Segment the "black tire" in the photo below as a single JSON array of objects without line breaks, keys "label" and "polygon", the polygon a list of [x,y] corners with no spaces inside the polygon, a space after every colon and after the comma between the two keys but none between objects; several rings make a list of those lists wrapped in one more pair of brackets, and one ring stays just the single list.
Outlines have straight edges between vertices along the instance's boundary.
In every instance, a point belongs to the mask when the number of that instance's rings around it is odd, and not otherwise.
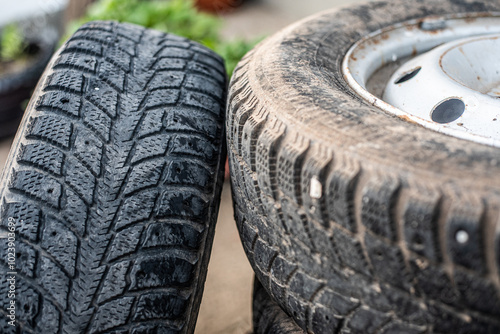
[{"label": "black tire", "polygon": [[[343,57],[354,42],[370,33],[393,24],[432,15],[500,11],[500,1],[419,0],[415,1],[398,0],[372,3],[323,13],[295,24],[263,42],[246,56],[235,72],[230,88],[227,121],[228,145],[236,219],[244,247],[257,276],[267,291],[298,324],[309,333],[394,333],[500,333],[500,233],[498,228],[500,197],[500,149],[450,137],[388,115],[362,100],[347,85],[340,70]],[[462,229],[469,237],[466,243],[457,242],[455,235]],[[310,195],[313,179],[320,194]]]},{"label": "black tire", "polygon": [[0,78],[0,138],[6,137],[15,134],[24,112],[23,102],[29,99],[40,77],[51,58],[54,51],[55,45],[40,40],[31,42],[31,48],[38,50],[34,60],[28,67],[19,72],[13,73]]},{"label": "black tire", "polygon": [[[196,322],[213,238],[223,179],[225,155],[223,118],[226,79],[222,60],[207,49],[186,39],[131,25],[112,22],[93,22],[82,26],[54,56],[32,98],[14,143],[2,177],[1,200],[1,231],[4,235],[10,229],[9,220],[15,223],[15,265],[6,262],[10,257],[7,239],[1,239],[1,272],[17,271],[14,298],[8,297],[9,284],[3,276],[0,285],[0,333],[192,333]],[[8,304],[15,299],[17,327],[10,327]]]},{"label": "black tire", "polygon": [[284,312],[279,306],[268,294],[256,277],[254,280],[254,285],[252,309],[253,313],[253,334],[305,334],[305,332],[287,315]]}]

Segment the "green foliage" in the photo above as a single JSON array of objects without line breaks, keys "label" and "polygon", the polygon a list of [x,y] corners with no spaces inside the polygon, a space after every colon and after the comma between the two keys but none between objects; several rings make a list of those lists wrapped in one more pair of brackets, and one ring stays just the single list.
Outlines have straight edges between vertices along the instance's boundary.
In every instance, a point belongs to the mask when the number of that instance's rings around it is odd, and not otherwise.
[{"label": "green foliage", "polygon": [[13,61],[22,57],[27,46],[21,31],[15,24],[4,26],[0,38],[0,61]]},{"label": "green foliage", "polygon": [[85,16],[79,20],[71,24],[69,34],[73,33],[83,23],[96,20],[115,20],[121,22],[128,22],[182,36],[198,42],[218,52],[225,58],[228,73],[230,76],[236,64],[242,56],[252,48],[255,43],[241,40],[231,41],[224,41],[219,34],[222,22],[218,17],[198,11],[195,6],[193,0],[170,0],[166,1],[150,0],[99,0],[90,6]]}]

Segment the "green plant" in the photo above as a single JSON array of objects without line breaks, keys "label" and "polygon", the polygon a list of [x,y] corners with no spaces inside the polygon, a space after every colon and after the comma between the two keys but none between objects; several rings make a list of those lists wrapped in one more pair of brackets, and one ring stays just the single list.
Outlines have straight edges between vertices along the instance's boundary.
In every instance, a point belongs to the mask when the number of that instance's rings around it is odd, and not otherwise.
[{"label": "green plant", "polygon": [[0,61],[12,61],[18,59],[22,57],[27,46],[21,31],[15,24],[11,24],[4,27],[1,33],[0,40]]},{"label": "green plant", "polygon": [[95,20],[115,20],[121,22],[128,22],[170,33],[179,35],[201,43],[219,53],[225,58],[228,74],[231,75],[238,60],[255,45],[255,41],[236,40],[227,41],[222,38],[220,32],[222,21],[218,17],[198,11],[195,6],[193,0],[146,1],[142,0],[99,0],[89,7],[85,16],[70,25],[68,35],[74,32],[83,23]]}]

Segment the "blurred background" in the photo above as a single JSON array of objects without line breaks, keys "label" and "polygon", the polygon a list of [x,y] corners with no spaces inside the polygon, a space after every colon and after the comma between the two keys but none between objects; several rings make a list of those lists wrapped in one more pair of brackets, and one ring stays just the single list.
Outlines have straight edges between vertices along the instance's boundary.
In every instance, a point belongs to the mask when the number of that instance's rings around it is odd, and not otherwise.
[{"label": "blurred background", "polygon": [[[230,73],[240,57],[257,42],[299,19],[323,10],[353,4],[362,0],[198,0],[194,4],[186,0],[162,0],[176,2],[180,15],[169,17],[173,25],[166,25],[162,16],[151,18],[147,12],[132,15],[127,10],[134,12],[133,7],[111,7],[145,0],[18,0],[4,2],[0,17],[0,167],[4,165],[19,121],[31,92],[52,52],[64,37],[86,20],[111,16],[110,19],[127,20],[165,30],[170,30],[201,42],[224,55]],[[233,215],[229,182],[225,181],[212,255],[196,330],[197,334],[251,333],[251,301],[253,274],[241,246]],[[203,10],[205,14],[200,14],[197,10]],[[93,2],[98,2],[89,8]]]}]

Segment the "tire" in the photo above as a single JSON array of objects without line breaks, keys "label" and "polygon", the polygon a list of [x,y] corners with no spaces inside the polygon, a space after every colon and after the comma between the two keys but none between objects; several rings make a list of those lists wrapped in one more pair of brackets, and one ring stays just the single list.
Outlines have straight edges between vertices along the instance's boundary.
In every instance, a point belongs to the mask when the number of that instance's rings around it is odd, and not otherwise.
[{"label": "tire", "polygon": [[[257,276],[273,299],[308,333],[500,333],[500,234],[498,229],[500,196],[500,149],[443,135],[389,115],[364,101],[345,83],[340,64],[351,45],[363,36],[393,24],[434,15],[478,12],[499,12],[500,1],[397,0],[371,3],[322,13],[288,27],[260,44],[241,61],[232,78],[226,122],[228,147],[236,219],[244,248]],[[464,231],[469,238],[462,244],[456,237],[457,231]]]},{"label": "tire", "polygon": [[257,278],[254,278],[254,284],[253,303],[252,307],[253,313],[253,334],[306,334],[288,315],[286,315],[276,302],[273,301]]},{"label": "tire", "polygon": [[40,77],[51,58],[55,48],[55,44],[51,44],[41,41],[32,41],[33,46],[39,49],[37,56],[31,65],[19,72],[10,74],[0,78],[0,138],[10,136],[16,133],[17,128],[22,118],[24,110],[23,106],[23,102],[30,99],[32,93]]},{"label": "tire", "polygon": [[[14,297],[8,297],[11,286],[4,278],[0,284],[2,306],[0,313],[0,333],[192,333],[195,326],[210,254],[223,180],[225,155],[223,116],[226,79],[222,60],[207,49],[186,39],[131,25],[112,22],[93,22],[82,26],[61,48],[52,59],[30,102],[2,176],[1,195],[1,234],[14,231],[15,250],[8,249],[8,239],[2,239],[0,270],[4,272],[16,271]],[[15,299],[15,327],[11,327],[7,306]],[[16,254],[15,264],[6,262],[14,250]]]}]

